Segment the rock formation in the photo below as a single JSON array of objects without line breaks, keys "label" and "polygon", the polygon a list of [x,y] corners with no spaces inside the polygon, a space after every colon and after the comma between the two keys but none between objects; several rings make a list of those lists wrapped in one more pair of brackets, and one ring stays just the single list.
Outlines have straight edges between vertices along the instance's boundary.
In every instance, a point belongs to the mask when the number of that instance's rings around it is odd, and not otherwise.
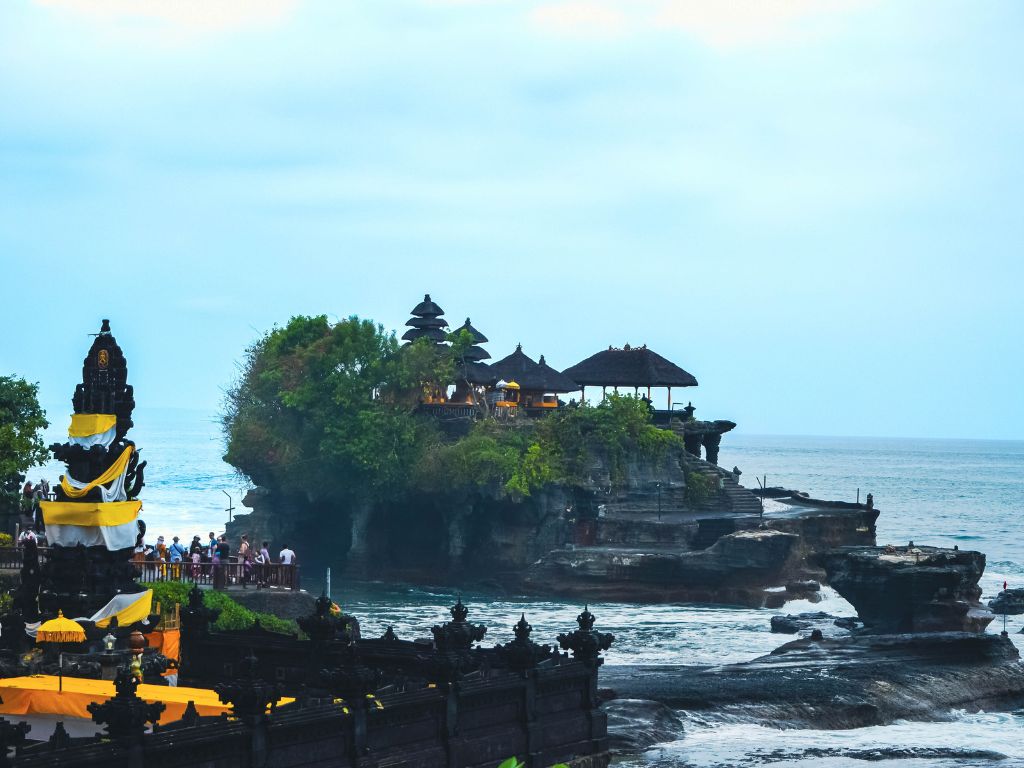
[{"label": "rock formation", "polygon": [[985,555],[979,552],[910,545],[906,547],[846,547],[828,552],[820,556],[829,584],[853,605],[869,631],[876,633],[894,632],[983,631],[994,616],[979,603],[981,592],[978,582],[985,569]]}]

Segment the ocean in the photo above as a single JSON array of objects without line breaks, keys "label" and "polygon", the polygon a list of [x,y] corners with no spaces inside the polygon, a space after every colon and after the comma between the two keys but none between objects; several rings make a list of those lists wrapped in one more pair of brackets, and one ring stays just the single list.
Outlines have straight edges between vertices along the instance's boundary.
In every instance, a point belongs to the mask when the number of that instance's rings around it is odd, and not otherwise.
[{"label": "ocean", "polygon": [[[742,469],[742,484],[757,487],[756,477],[767,477],[767,484],[803,490],[820,499],[852,500],[871,492],[879,509],[878,544],[956,545],[988,554],[983,601],[999,591],[1004,580],[1012,586],[1024,586],[1024,441],[938,440],[744,435],[740,432],[724,436],[719,464]],[[685,729],[678,740],[657,745],[641,756],[619,762],[624,766],[688,766],[707,768],[756,765],[843,768],[850,766],[951,766],[1024,765],[1024,713],[952,713],[942,722],[899,722],[891,725],[840,731],[774,729],[683,713]],[[147,462],[144,513],[150,542],[159,534],[190,540],[193,534],[222,533],[231,502],[239,513],[246,482],[221,460],[223,449],[216,415],[186,410],[139,410],[132,435]],[[617,603],[591,605],[600,629],[617,635],[606,664],[719,664],[745,661],[764,654],[792,638],[769,632],[771,610],[687,605],[650,606]],[[334,577],[331,595],[349,612],[359,617],[366,635],[380,635],[390,625],[402,637],[424,637],[432,624],[445,620],[455,595],[451,590],[379,584],[349,585]],[[472,620],[489,626],[487,641],[505,642],[521,612],[527,615],[538,642],[553,642],[555,635],[573,627],[579,604],[506,595],[462,594]],[[826,587],[821,603],[790,602],[783,611],[823,610],[836,615],[855,615],[851,605]],[[48,442],[62,441],[66,422],[52,415]],[[1019,648],[1024,617],[1010,617],[1007,628]],[[52,463],[29,474],[56,480],[62,468]],[[304,582],[311,590],[319,582],[317,575],[305,573]],[[989,627],[995,633],[1003,628],[998,620]],[[302,556],[301,541],[294,548]]]}]

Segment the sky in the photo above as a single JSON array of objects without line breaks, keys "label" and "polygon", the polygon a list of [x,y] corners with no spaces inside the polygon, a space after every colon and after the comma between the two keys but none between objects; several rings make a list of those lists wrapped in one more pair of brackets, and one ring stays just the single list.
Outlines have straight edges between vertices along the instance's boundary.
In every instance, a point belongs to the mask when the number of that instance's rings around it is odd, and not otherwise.
[{"label": "sky", "polygon": [[611,345],[646,344],[695,375],[701,385],[673,398],[692,400],[699,417],[732,419],[747,433],[1023,439],[1024,220],[1024,6],[1020,2],[820,0],[374,0],[5,0],[0,6],[0,324],[0,372],[35,380],[53,421],[64,421],[90,338],[106,316],[126,353],[139,406],[217,410],[247,344],[297,313],[369,317],[400,333],[411,309],[428,291],[455,325],[470,316],[496,360],[516,347],[561,369]]}]

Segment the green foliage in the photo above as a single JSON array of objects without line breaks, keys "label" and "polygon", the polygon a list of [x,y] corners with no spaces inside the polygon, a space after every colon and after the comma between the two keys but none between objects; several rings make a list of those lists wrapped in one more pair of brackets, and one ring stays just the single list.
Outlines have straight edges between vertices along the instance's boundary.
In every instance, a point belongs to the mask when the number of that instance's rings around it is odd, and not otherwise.
[{"label": "green foliage", "polygon": [[687,482],[686,494],[688,501],[694,504],[700,504],[713,496],[717,490],[717,484],[714,478],[706,474],[695,472],[688,472],[686,475],[686,484]]},{"label": "green foliage", "polygon": [[433,426],[413,415],[418,392],[444,365],[433,345],[415,344],[400,349],[394,337],[370,321],[352,317],[332,325],[325,316],[293,318],[284,328],[275,328],[247,351],[239,380],[228,393],[222,421],[228,442],[226,460],[258,483],[296,491],[320,490],[326,495],[385,495],[403,483],[407,467],[412,464],[423,446],[434,439]]},{"label": "green foliage", "polygon": [[28,469],[46,461],[48,455],[40,433],[49,425],[45,417],[45,413],[38,403],[38,385],[14,376],[0,376],[0,487],[8,486],[17,475],[25,473]]},{"label": "green foliage", "polygon": [[13,545],[14,541],[12,535],[7,533],[0,533],[0,547],[9,547]]},{"label": "green foliage", "polygon": [[[203,603],[208,608],[215,609],[221,612],[213,627],[220,631],[247,629],[258,619],[263,627],[267,630],[284,633],[297,633],[298,629],[294,621],[282,619],[272,614],[251,611],[234,600],[226,593],[213,590],[203,590]],[[160,601],[163,611],[168,612],[175,603],[187,605],[191,584],[182,582],[152,582],[141,585],[153,590],[154,605]]]},{"label": "green foliage", "polygon": [[499,423],[492,419],[480,419],[461,440],[443,440],[433,420],[416,413],[423,397],[439,393],[454,381],[473,336],[462,328],[448,335],[448,348],[423,340],[403,346],[376,324],[354,317],[332,324],[324,316],[292,318],[286,326],[274,329],[247,350],[237,383],[228,393],[222,422],[227,439],[226,460],[257,483],[305,496],[310,499],[333,497],[393,499],[412,491],[447,493],[484,493],[523,498],[549,483],[587,484],[596,452],[604,461],[615,485],[625,482],[629,460],[655,457],[682,445],[677,435],[653,426],[648,405],[637,397],[612,395],[598,405],[560,409],[541,419]]}]

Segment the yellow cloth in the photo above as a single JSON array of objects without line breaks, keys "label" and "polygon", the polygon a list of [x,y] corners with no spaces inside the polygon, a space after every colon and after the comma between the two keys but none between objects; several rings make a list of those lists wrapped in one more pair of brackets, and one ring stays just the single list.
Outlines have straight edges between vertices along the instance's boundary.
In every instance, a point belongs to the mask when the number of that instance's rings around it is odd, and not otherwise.
[{"label": "yellow cloth", "polygon": [[120,502],[39,502],[45,525],[114,526],[135,521],[142,506],[141,500]]},{"label": "yellow cloth", "polygon": [[[137,599],[110,616],[94,621],[97,627],[104,628],[108,626],[112,617],[117,616],[119,626],[125,627],[147,618],[151,614],[153,593],[151,589],[138,594]],[[116,601],[128,596],[123,595],[115,597]]]},{"label": "yellow cloth", "polygon": [[[92,720],[86,706],[92,702],[103,702],[116,694],[113,682],[63,676],[63,692],[58,692],[58,676],[36,675],[0,680],[0,696],[4,700],[0,706],[0,714],[15,715],[48,714]],[[167,705],[158,722],[165,723],[180,720],[189,701],[193,701],[200,716],[213,716],[230,711],[230,707],[220,702],[217,693],[211,689],[163,686],[143,684],[137,687],[137,695],[148,702],[161,701]],[[278,704],[292,703],[293,698],[281,698]]]},{"label": "yellow cloth", "polygon": [[73,414],[70,426],[68,431],[69,437],[83,438],[104,433],[116,425],[116,415],[110,414]]},{"label": "yellow cloth", "polygon": [[61,486],[65,494],[70,498],[81,498],[98,485],[104,485],[117,479],[124,473],[134,447],[129,444],[122,453],[104,473],[81,489],[76,488],[69,484],[65,476],[61,476]]}]

